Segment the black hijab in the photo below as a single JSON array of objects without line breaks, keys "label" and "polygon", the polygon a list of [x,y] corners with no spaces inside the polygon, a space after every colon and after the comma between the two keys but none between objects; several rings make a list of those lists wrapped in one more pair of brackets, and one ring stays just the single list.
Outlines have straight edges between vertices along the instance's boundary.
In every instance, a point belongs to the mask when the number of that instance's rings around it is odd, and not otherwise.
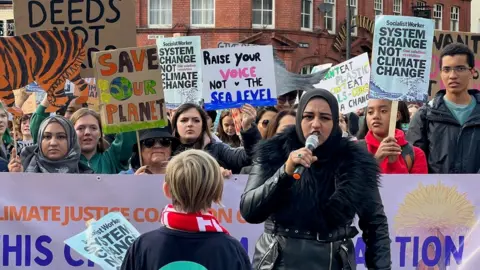
[{"label": "black hijab", "polygon": [[322,161],[331,157],[335,150],[339,147],[342,140],[342,133],[341,129],[339,125],[339,109],[338,102],[334,95],[327,90],[323,89],[315,89],[306,92],[300,99],[296,117],[296,130],[297,136],[301,143],[305,145],[306,138],[304,137],[301,125],[302,120],[304,111],[306,107],[310,100],[317,98],[321,98],[325,100],[330,106],[333,124],[332,130],[329,136],[325,142],[314,150],[314,155],[318,157],[319,161]]}]

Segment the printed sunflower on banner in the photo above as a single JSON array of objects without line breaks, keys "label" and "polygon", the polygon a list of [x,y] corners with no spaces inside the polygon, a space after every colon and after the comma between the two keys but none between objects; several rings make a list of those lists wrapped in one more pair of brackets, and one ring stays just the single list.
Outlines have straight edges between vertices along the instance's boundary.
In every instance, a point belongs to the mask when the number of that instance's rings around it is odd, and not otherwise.
[{"label": "printed sunflower on banner", "polygon": [[[445,262],[444,256],[450,256],[450,254],[445,254],[446,246],[452,243],[457,250],[465,248],[468,244],[468,237],[470,233],[475,226],[476,221],[475,210],[475,205],[467,198],[467,194],[459,192],[456,186],[447,186],[439,182],[435,185],[427,185],[419,184],[418,188],[407,194],[394,219],[394,233],[398,236],[413,237],[418,237],[418,241],[412,240],[406,244],[406,254],[409,254],[409,260],[417,258],[420,260],[425,260],[422,256],[423,247],[427,239],[430,239],[428,249],[432,248],[434,254],[438,246],[434,243],[440,241],[441,246],[441,258],[437,260],[434,258],[428,258],[429,261],[436,260],[440,265]],[[450,265],[456,265],[455,258],[450,258]],[[437,255],[433,254],[429,256],[437,257]],[[413,253],[418,251],[418,255]],[[433,237],[437,239],[432,241]],[[463,241],[464,247],[461,246]]]}]

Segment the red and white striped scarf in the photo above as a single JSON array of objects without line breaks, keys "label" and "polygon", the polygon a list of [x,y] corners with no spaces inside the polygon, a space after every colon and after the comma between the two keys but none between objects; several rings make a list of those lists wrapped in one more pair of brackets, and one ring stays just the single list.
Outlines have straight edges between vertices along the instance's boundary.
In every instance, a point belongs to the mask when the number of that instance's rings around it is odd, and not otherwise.
[{"label": "red and white striped scarf", "polygon": [[222,232],[226,234],[230,234],[225,228],[221,226],[217,219],[211,213],[207,214],[195,213],[180,213],[174,209],[173,205],[169,204],[164,209],[162,213],[161,223],[165,226],[175,229],[184,231],[195,232]]}]

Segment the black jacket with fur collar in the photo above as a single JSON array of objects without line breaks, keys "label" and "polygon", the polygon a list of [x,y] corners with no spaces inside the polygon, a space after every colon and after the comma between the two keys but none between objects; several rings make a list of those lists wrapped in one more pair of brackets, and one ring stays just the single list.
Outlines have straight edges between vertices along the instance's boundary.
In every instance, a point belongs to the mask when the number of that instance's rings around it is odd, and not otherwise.
[{"label": "black jacket with fur collar", "polygon": [[[328,155],[328,158],[314,162],[310,168],[305,170],[300,180],[296,181],[285,173],[283,165],[292,151],[304,147],[297,138],[295,127],[289,127],[284,132],[268,140],[261,142],[257,147],[255,162],[243,195],[241,199],[240,211],[245,220],[250,223],[263,223],[311,232],[328,234],[340,228],[351,225],[356,213],[360,218],[359,223],[367,249],[365,256],[368,269],[390,269],[390,241],[387,221],[379,191],[379,168],[374,158],[354,142],[342,139],[335,152]],[[268,253],[267,246],[274,246],[272,241],[276,236],[268,238],[264,234],[257,245],[257,250],[253,265],[266,262],[264,255]],[[295,266],[291,269],[308,269],[306,267],[315,267],[310,269],[338,269],[319,266],[321,264],[304,264]],[[289,249],[294,248],[291,244]]]}]

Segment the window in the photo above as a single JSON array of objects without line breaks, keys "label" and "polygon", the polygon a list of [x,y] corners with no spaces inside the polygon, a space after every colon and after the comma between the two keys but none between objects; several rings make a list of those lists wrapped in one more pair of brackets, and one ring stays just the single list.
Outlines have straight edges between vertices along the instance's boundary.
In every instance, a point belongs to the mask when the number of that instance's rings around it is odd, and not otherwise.
[{"label": "window", "polygon": [[433,17],[435,22],[435,29],[440,30],[442,30],[443,6],[439,4],[435,4],[434,7]]},{"label": "window", "polygon": [[301,26],[302,30],[312,30],[313,28],[312,23],[313,25],[313,19],[312,21],[313,16],[312,12],[313,6],[313,1],[311,0],[302,0],[301,19],[302,19]]},{"label": "window", "polygon": [[374,3],[374,7],[375,15],[382,15],[383,13],[383,0],[375,0]]},{"label": "window", "polygon": [[455,6],[454,6],[452,7],[451,8],[450,25],[450,30],[453,31],[459,31],[459,14],[460,8]]},{"label": "window", "polygon": [[[350,10],[351,20],[353,24],[352,23],[351,31],[352,35],[357,35],[357,30],[356,23],[354,23],[357,15],[358,15],[357,2],[357,0],[349,0],[350,4]],[[346,2],[347,4],[349,3],[347,2]]]},{"label": "window", "polygon": [[403,15],[402,14],[402,0],[394,0],[393,7],[393,14],[399,16]]},{"label": "window", "polygon": [[300,74],[311,74],[312,71],[314,67],[314,65],[306,65],[308,66],[304,66],[301,71]]},{"label": "window", "polygon": [[426,6],[426,2],[422,1],[417,1],[417,6]]},{"label": "window", "polygon": [[214,0],[191,0],[191,20],[193,26],[208,27],[214,26],[215,9],[214,4]]},{"label": "window", "polygon": [[172,0],[149,0],[149,21],[148,23],[150,28],[156,28],[171,27],[172,21]]},{"label": "window", "polygon": [[326,30],[330,33],[335,33],[336,23],[336,11],[335,0],[324,0],[324,3],[328,5],[324,13],[324,26]]},{"label": "window", "polygon": [[8,20],[0,20],[0,37],[5,36],[15,36],[14,29],[14,20],[12,19]]},{"label": "window", "polygon": [[253,27],[260,28],[273,28],[274,26],[274,0],[253,0],[252,17],[253,15],[252,21]]}]

